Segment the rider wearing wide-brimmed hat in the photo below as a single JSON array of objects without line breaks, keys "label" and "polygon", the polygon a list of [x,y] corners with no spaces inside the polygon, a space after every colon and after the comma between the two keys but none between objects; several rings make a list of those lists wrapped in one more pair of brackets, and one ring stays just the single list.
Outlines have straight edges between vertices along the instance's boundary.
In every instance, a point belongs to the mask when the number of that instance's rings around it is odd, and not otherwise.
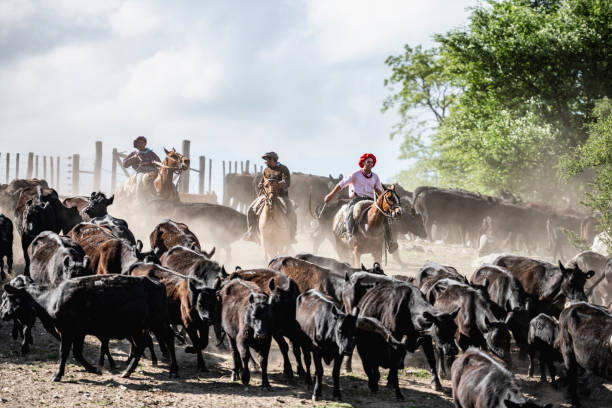
[{"label": "rider wearing wide-brimmed hat", "polygon": [[125,169],[131,167],[138,173],[148,173],[157,171],[157,167],[154,162],[160,163],[161,161],[159,157],[150,149],[146,147],[147,139],[143,136],[138,136],[133,142],[134,147],[137,149],[124,158],[122,165]]},{"label": "rider wearing wide-brimmed hat", "polygon": [[254,241],[256,240],[254,232],[257,228],[257,218],[259,210],[259,206],[262,201],[263,184],[263,180],[268,179],[273,179],[278,180],[281,188],[279,192],[279,197],[283,203],[288,217],[291,230],[290,235],[294,244],[297,225],[297,217],[293,202],[289,198],[288,190],[291,182],[291,177],[289,169],[278,161],[278,154],[274,152],[267,152],[262,156],[267,166],[263,171],[262,179],[258,185],[259,196],[252,202],[247,211],[247,225],[248,229],[244,236],[244,239]]},{"label": "rider wearing wide-brimmed hat", "polygon": [[[375,200],[375,194],[383,194],[383,189],[382,184],[378,176],[372,170],[376,163],[376,157],[371,153],[365,153],[359,159],[358,164],[360,169],[352,173],[351,176],[340,181],[335,187],[324,199],[325,203],[328,203],[336,193],[348,186],[351,200],[348,204],[348,208],[345,222],[347,229],[345,240],[349,246],[354,247],[357,243],[354,237],[355,225],[355,221],[353,215],[353,207],[357,202],[365,200]],[[398,246],[391,231],[391,226],[387,218],[384,223],[385,237],[389,252],[394,253]]]}]

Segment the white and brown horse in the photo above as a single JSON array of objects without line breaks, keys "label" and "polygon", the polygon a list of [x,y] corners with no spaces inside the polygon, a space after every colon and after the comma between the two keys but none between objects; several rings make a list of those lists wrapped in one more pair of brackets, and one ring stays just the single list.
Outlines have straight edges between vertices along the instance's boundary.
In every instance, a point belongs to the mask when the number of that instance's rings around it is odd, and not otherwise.
[{"label": "white and brown horse", "polygon": [[348,209],[347,204],[338,210],[334,218],[332,230],[336,240],[336,249],[341,258],[349,261],[352,253],[353,265],[358,268],[361,264],[361,255],[371,253],[375,262],[381,263],[384,241],[384,224],[387,218],[394,219],[400,218],[403,212],[394,184],[389,186],[383,185],[383,192],[372,200],[361,201],[356,204],[359,213],[355,219],[355,230],[354,237],[357,244],[351,249],[343,239],[342,235],[346,230],[345,222]]},{"label": "white and brown horse", "polygon": [[179,175],[184,171],[188,171],[190,163],[190,159],[175,151],[175,149],[170,150],[164,149],[166,156],[162,163],[154,162],[158,167],[157,172],[145,173],[136,173],[129,177],[119,188],[115,194],[116,199],[123,200],[133,200],[146,201],[154,199],[171,200],[178,200],[178,192],[174,182],[174,176]]},{"label": "white and brown horse", "polygon": [[282,207],[283,205],[279,196],[280,188],[278,180],[272,179],[265,179],[263,183],[264,198],[264,202],[262,210],[259,216],[258,224],[259,228],[261,244],[264,250],[266,261],[284,253],[291,248],[291,236],[290,221],[286,213]]}]

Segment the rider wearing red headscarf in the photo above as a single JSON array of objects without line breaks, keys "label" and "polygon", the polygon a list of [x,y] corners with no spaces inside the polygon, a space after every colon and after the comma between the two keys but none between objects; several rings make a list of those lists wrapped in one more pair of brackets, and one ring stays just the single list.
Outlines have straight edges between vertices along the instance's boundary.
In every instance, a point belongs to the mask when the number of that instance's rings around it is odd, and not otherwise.
[{"label": "rider wearing red headscarf", "polygon": [[142,173],[154,172],[158,169],[154,162],[161,162],[160,158],[150,149],[146,148],[147,140],[144,136],[138,136],[133,142],[134,147],[137,149],[131,153],[123,160],[122,165],[125,169],[131,167],[137,172]]},{"label": "rider wearing red headscarf", "polygon": [[[371,153],[365,153],[360,157],[358,162],[360,169],[352,173],[351,176],[340,181],[330,193],[324,199],[325,203],[329,202],[337,192],[348,186],[351,200],[348,204],[349,208],[347,212],[346,223],[347,230],[345,238],[348,245],[352,247],[356,245],[354,238],[355,221],[353,217],[353,207],[357,202],[365,200],[375,200],[374,192],[381,195],[383,192],[383,188],[379,178],[372,170],[376,163],[376,157]],[[389,252],[392,253],[397,249],[397,244],[394,240],[391,231],[389,222],[385,219],[385,234]]]}]

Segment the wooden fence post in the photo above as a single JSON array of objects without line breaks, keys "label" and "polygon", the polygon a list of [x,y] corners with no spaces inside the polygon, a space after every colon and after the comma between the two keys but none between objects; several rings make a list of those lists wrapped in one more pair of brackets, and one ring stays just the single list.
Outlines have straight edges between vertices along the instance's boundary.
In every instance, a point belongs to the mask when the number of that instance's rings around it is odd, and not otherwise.
[{"label": "wooden fence post", "polygon": [[246,160],[245,165],[245,171],[248,175],[250,172],[250,160]]},{"label": "wooden fence post", "polygon": [[198,194],[204,194],[205,190],[205,173],[206,161],[205,156],[199,156],[199,166],[198,187]]},{"label": "wooden fence post", "polygon": [[27,179],[32,179],[33,170],[33,166],[34,154],[30,152],[28,155],[27,169],[26,176]]},{"label": "wooden fence post", "polygon": [[72,194],[74,195],[78,195],[79,193],[79,186],[80,164],[80,155],[78,154],[73,154],[72,157]]},{"label": "wooden fence post", "polygon": [[46,180],[47,178],[47,157],[45,156],[43,156],[43,179]]},{"label": "wooden fence post", "polygon": [[[226,189],[225,182],[226,168],[226,164],[225,159],[222,163],[222,171],[223,175],[222,182],[223,194],[225,194],[225,187]],[[209,184],[209,190],[210,188],[210,182]],[[210,174],[210,170],[209,168],[209,172]],[[231,167],[231,164],[230,165]]]},{"label": "wooden fence post", "polygon": [[119,159],[117,155],[118,151],[117,152],[117,148],[113,148],[112,153],[112,160],[111,181],[111,189],[113,193],[116,189],[117,175],[117,162]]},{"label": "wooden fence post", "polygon": [[208,192],[211,193],[212,191],[212,158],[209,158],[209,170],[208,175],[209,173],[208,182]]},{"label": "wooden fence post", "polygon": [[35,178],[39,179],[39,156],[37,155],[35,155]]},{"label": "wooden fence post", "polygon": [[20,153],[17,153],[16,156],[16,164],[15,179],[18,179],[19,177]]},{"label": "wooden fence post", "polygon": [[[190,192],[189,191],[189,171],[185,171],[181,173],[180,187],[180,191],[186,193]],[[188,140],[183,140],[182,143],[182,153],[184,157],[190,158],[190,141]]]},{"label": "wooden fence post", "polygon": [[51,156],[49,157],[50,167],[50,180],[49,185],[52,187],[55,181],[54,163],[53,157]]},{"label": "wooden fence post", "polygon": [[6,181],[7,185],[9,183],[9,179],[10,163],[10,153],[7,153],[6,156]]},{"label": "wooden fence post", "polygon": [[240,172],[241,174],[244,173],[244,162],[242,161],[240,161],[241,172]]},{"label": "wooden fence post", "polygon": [[59,193],[60,185],[60,159],[59,155],[56,159],[56,189]]},{"label": "wooden fence post", "polygon": [[100,191],[101,182],[102,160],[102,141],[95,141],[95,157],[94,168],[93,173],[94,171],[93,190],[96,191]]}]

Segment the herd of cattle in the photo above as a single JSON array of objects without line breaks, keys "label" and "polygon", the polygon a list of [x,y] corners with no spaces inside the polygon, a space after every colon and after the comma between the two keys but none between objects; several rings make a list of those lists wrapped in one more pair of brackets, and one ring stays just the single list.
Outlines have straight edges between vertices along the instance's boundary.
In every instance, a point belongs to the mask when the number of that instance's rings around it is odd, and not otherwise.
[{"label": "herd of cattle", "polygon": [[[381,367],[388,369],[388,381],[398,400],[404,399],[397,379],[406,354],[422,348],[431,371],[433,389],[442,390],[439,376],[446,375],[449,363],[454,403],[459,407],[538,407],[537,402],[526,400],[511,369],[511,340],[519,347],[519,357],[529,358],[529,376],[534,373],[534,360],[539,357],[542,381],[563,382],[576,406],[582,378],[612,378],[612,315],[606,307],[589,303],[597,287],[609,294],[612,281],[612,263],[609,259],[598,271],[589,270],[588,252],[566,265],[555,265],[522,256],[502,255],[476,269],[469,279],[450,266],[427,262],[413,278],[386,275],[378,263],[371,268],[355,268],[334,259],[308,254],[276,257],[264,268],[228,271],[213,259],[214,251],[206,252],[188,225],[168,219],[158,224],[149,236],[151,250],[143,253],[143,243],[135,238],[126,221],[111,216],[106,209],[113,201],[101,193],[60,201],[56,191],[36,182],[23,181],[17,198],[12,195],[15,226],[20,235],[26,264],[24,274],[11,278],[13,223],[8,217],[0,216],[0,256],[7,257],[10,282],[4,284],[0,317],[13,323],[13,338],[22,337],[21,352],[27,353],[32,343],[32,327],[37,319],[60,343],[60,364],[52,380],[61,380],[71,348],[75,360],[89,372],[99,373],[106,358],[111,368],[116,366],[108,349],[109,339],[126,339],[132,344],[123,377],[132,374],[147,347],[155,364],[157,360],[151,335],[155,336],[160,351],[169,361],[169,376],[179,375],[175,351],[175,338],[191,341],[185,351],[196,355],[197,368],[207,370],[202,352],[208,345],[210,327],[219,345],[228,341],[233,360],[232,379],[250,383],[251,349],[257,353],[263,388],[270,389],[267,372],[268,356],[273,338],[282,353],[284,375],[293,377],[288,340],[295,358],[297,374],[311,387],[311,362],[314,366],[313,400],[322,396],[323,363],[332,364],[333,397],[341,397],[339,372],[344,358],[350,368],[352,350],[357,349],[372,393],[377,391]],[[85,335],[97,336],[101,345],[97,368],[82,356]],[[421,212],[427,232],[436,207],[428,203],[428,212]],[[415,192],[414,208],[432,195]],[[555,363],[562,364],[562,376],[556,376]],[[585,283],[597,281],[585,291]]]}]

